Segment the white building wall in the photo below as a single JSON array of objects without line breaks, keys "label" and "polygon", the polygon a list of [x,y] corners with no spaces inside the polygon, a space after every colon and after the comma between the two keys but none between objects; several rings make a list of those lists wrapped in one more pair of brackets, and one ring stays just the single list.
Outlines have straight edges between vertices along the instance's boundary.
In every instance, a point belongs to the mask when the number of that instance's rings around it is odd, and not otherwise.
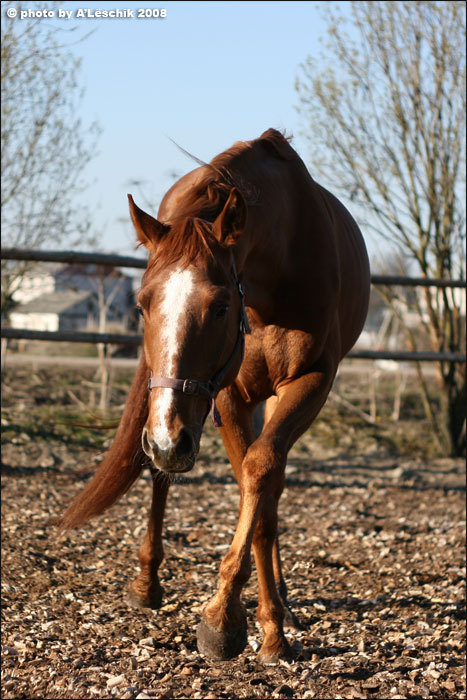
[{"label": "white building wall", "polygon": [[11,327],[16,328],[20,328],[29,330],[48,331],[57,331],[59,328],[59,318],[58,314],[50,313],[18,313],[12,312],[10,318]]},{"label": "white building wall", "polygon": [[21,286],[17,290],[13,292],[13,301],[20,303],[27,303],[40,296],[47,293],[51,293],[55,291],[55,281],[52,275],[42,275],[35,277],[26,277],[18,282]]}]

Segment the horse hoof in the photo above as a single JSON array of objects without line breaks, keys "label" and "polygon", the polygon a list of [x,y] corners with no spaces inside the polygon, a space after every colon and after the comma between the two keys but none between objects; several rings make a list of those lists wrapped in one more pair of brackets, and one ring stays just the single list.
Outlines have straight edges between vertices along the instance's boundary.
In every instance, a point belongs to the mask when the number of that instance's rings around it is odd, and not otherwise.
[{"label": "horse hoof", "polygon": [[285,658],[281,654],[277,653],[263,653],[259,652],[257,658],[258,662],[267,665],[273,665],[278,663],[281,658]]},{"label": "horse hoof", "polygon": [[148,595],[141,597],[130,585],[127,595],[127,602],[130,607],[141,609],[158,609],[162,606],[163,590],[161,587]]},{"label": "horse hoof", "polygon": [[267,645],[263,644],[263,645],[258,653],[258,661],[265,664],[273,664],[277,663],[281,660],[291,660],[295,657],[292,649],[285,638],[284,638],[275,643]]},{"label": "horse hoof", "polygon": [[238,656],[243,650],[247,643],[247,628],[246,621],[242,626],[232,630],[218,631],[203,620],[197,626],[197,644],[199,652],[209,658],[217,660],[227,660]]}]

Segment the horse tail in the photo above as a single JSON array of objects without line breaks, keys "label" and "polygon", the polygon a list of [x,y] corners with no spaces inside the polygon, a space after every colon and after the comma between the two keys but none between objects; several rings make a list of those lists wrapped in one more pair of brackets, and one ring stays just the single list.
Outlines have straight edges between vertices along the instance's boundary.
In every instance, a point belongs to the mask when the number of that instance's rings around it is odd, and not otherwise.
[{"label": "horse tail", "polygon": [[125,407],[116,435],[101,464],[92,479],[76,497],[63,514],[54,521],[61,529],[68,530],[79,526],[89,519],[101,514],[116,502],[131,486],[140,475],[146,457],[141,446],[141,435],[148,415],[148,395],[147,386],[149,371],[143,354],[132,383]]}]

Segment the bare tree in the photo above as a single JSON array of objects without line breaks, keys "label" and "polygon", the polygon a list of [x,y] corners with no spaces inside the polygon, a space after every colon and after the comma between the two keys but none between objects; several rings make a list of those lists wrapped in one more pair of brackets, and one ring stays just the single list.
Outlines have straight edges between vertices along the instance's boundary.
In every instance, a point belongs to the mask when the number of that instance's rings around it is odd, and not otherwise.
[{"label": "bare tree", "polygon": [[[299,107],[310,141],[313,170],[353,205],[369,227],[383,239],[399,249],[421,276],[446,279],[465,278],[465,4],[456,0],[416,2],[377,1],[350,2],[352,38],[346,32],[346,20],[339,5],[328,3],[323,7],[328,19],[327,52],[319,59],[308,58],[300,70],[296,85],[300,101]],[[442,449],[457,455],[465,450],[465,365],[439,362],[437,368],[441,397],[440,411],[436,409],[428,387],[422,384],[425,408]],[[434,351],[461,351],[464,346],[463,319],[465,308],[463,295],[457,290],[427,288],[416,298],[419,318]],[[417,336],[406,327],[409,346],[417,350]],[[394,298],[388,295],[388,301],[394,309]]]},{"label": "bare tree", "polygon": [[[98,265],[73,265],[63,270],[60,281],[60,288],[67,288],[71,290],[82,289],[92,290],[93,302],[91,308],[91,316],[93,325],[95,324],[100,334],[106,334],[110,327],[114,326],[113,330],[121,330],[129,327],[135,320],[137,316],[135,308],[132,319],[129,313],[129,306],[133,295],[128,289],[128,279],[119,269],[103,264]],[[96,375],[99,391],[99,409],[104,412],[108,407],[111,391],[112,375],[112,346],[105,342],[98,342],[97,347],[99,365]],[[94,405],[94,390],[91,396]]]},{"label": "bare tree", "polygon": [[[123,278],[116,270],[108,268],[102,265],[98,267],[96,276],[93,281],[93,285],[96,289],[99,313],[98,332],[104,334],[107,329],[107,317],[111,308],[112,303],[119,291]],[[99,373],[100,375],[100,396],[99,407],[102,412],[108,407],[110,388],[110,348],[108,344],[100,342],[97,346],[100,363]],[[113,285],[108,282],[113,280]]]},{"label": "bare tree", "polygon": [[[59,33],[64,31],[53,27],[45,20],[16,20],[7,18],[6,10],[14,6],[19,13],[27,5],[22,3],[2,2],[1,57],[1,114],[2,240],[4,246],[39,248],[45,246],[75,246],[78,242],[90,244],[90,217],[85,207],[77,201],[77,195],[84,189],[83,170],[95,153],[95,148],[99,130],[95,123],[84,127],[78,115],[82,93],[78,84],[79,60],[72,54],[70,42],[64,44]],[[11,263],[2,263],[2,298],[4,313],[8,308],[13,290],[11,285],[18,284],[29,263]],[[44,9],[45,3],[27,4],[28,9]]]}]

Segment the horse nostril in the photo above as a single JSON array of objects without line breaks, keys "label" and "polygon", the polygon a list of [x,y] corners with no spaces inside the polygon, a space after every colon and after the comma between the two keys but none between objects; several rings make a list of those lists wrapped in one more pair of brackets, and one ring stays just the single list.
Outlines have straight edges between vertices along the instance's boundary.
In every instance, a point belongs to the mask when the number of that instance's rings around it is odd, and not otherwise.
[{"label": "horse nostril", "polygon": [[176,454],[179,459],[182,459],[187,456],[192,454],[194,445],[193,444],[193,440],[190,433],[183,427],[180,432],[176,447]]},{"label": "horse nostril", "polygon": [[148,432],[146,428],[144,428],[142,434],[142,447],[145,454],[149,456],[152,456],[153,452],[150,442],[148,438]]}]

